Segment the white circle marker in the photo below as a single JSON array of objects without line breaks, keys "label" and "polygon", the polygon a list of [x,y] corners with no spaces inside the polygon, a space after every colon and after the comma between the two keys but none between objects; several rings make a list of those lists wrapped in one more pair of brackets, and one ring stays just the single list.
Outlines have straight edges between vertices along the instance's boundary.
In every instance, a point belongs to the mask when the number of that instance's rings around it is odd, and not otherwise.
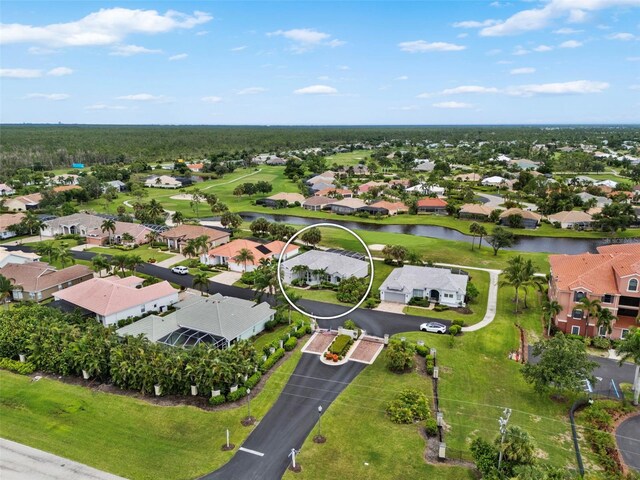
[{"label": "white circle marker", "polygon": [[[371,291],[374,277],[374,268],[373,259],[370,250],[360,236],[348,228],[342,225],[325,222],[307,226],[296,232],[286,243],[278,259],[277,270],[277,274],[279,286],[283,295],[289,304],[297,311],[302,314],[315,319],[326,320],[338,319],[348,315],[360,307]],[[284,254],[289,246],[296,237],[308,230],[316,227],[331,227],[341,229],[353,235],[361,244],[364,248],[369,258],[370,270],[370,278],[367,290],[362,298],[358,303],[349,310],[341,314],[332,316],[317,316],[303,310],[293,303],[288,296],[282,282],[280,274],[281,265]]]}]

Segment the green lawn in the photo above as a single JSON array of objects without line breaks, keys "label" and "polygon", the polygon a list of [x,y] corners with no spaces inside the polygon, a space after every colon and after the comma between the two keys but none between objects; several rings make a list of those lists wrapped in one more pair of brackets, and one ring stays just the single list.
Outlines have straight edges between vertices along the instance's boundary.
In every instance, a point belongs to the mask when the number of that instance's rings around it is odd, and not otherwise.
[{"label": "green lawn", "polygon": [[475,270],[469,270],[473,284],[478,288],[479,294],[474,303],[468,305],[472,312],[471,314],[461,314],[451,310],[440,312],[423,308],[412,307],[412,306],[405,307],[404,312],[411,315],[415,315],[450,320],[460,319],[465,321],[465,325],[472,325],[482,320],[486,312],[490,279],[488,272]]},{"label": "green lawn", "polygon": [[[218,468],[229,460],[237,450],[223,453],[220,449],[225,440],[225,429],[230,428],[231,442],[238,446],[251,431],[239,422],[247,413],[246,406],[210,412],[191,407],[160,407],[129,397],[98,392],[87,388],[69,385],[45,378],[33,383],[31,378],[0,371],[0,415],[0,436],[74,460],[130,479],[193,479]],[[279,367],[277,373],[269,378],[264,389],[251,400],[251,414],[261,419],[276,400],[301,356],[298,350]]]},{"label": "green lawn", "polygon": [[341,302],[337,300],[335,291],[327,289],[317,289],[319,290],[307,289],[295,288],[294,291],[298,295],[303,299],[312,300],[316,301],[348,306],[352,306],[355,304]]},{"label": "green lawn", "polygon": [[326,157],[328,167],[331,167],[335,163],[339,165],[344,167],[353,166],[357,165],[361,163],[365,164],[370,159],[371,151],[367,150],[356,150],[351,152],[339,153],[332,155]]},{"label": "green lawn", "polygon": [[139,247],[131,250],[121,250],[116,248],[102,247],[93,247],[86,250],[89,252],[107,255],[130,254],[139,255],[143,261],[147,261],[152,258],[159,262],[173,257],[174,254],[158,251],[158,249],[153,249],[148,246],[150,245],[143,245]]}]

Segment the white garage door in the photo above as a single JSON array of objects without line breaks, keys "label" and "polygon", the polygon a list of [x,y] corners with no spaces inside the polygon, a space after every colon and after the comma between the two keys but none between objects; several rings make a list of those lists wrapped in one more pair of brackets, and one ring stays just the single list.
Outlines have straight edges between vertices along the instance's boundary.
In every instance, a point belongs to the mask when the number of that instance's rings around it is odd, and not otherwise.
[{"label": "white garage door", "polygon": [[391,292],[385,291],[383,300],[388,302],[401,303],[405,303],[405,295],[402,293]]}]

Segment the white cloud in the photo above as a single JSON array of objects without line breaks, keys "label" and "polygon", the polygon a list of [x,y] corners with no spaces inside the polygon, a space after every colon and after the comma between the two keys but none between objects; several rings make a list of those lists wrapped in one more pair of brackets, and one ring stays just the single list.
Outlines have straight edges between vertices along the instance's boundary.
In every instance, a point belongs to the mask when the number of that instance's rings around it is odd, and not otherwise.
[{"label": "white cloud", "polygon": [[113,48],[109,55],[114,56],[120,56],[127,57],[140,54],[158,54],[163,52],[157,49],[149,49],[145,47],[134,45],[118,45]]},{"label": "white cloud", "polygon": [[222,100],[222,98],[218,96],[204,96],[206,97],[202,97],[201,100],[202,101],[206,103],[220,103]]},{"label": "white cloud", "polygon": [[434,94],[428,92],[424,92],[416,96],[416,98],[421,98],[421,99],[425,98],[429,98],[434,96]]},{"label": "white cloud", "polygon": [[34,46],[28,48],[28,53],[32,55],[49,55],[53,54],[58,53],[58,50],[40,47]]},{"label": "white cloud", "polygon": [[182,54],[177,54],[169,57],[168,60],[171,61],[177,61],[185,59],[188,57],[188,54],[184,53],[180,53]]},{"label": "white cloud", "polygon": [[615,40],[628,41],[634,40],[639,37],[637,37],[633,34],[625,32],[619,32],[621,33],[611,34],[606,37],[606,38],[611,40]]},{"label": "white cloud", "polygon": [[545,45],[540,45],[534,48],[533,47],[533,51],[541,53],[543,52],[547,52],[553,50],[553,47]]},{"label": "white cloud", "polygon": [[514,50],[513,55],[519,56],[524,55],[531,53],[530,50],[528,50],[524,48],[521,46],[516,46],[516,48]]},{"label": "white cloud", "polygon": [[248,46],[245,45],[236,47],[230,49],[230,51],[235,52],[237,52],[245,50],[247,47]]},{"label": "white cloud", "polygon": [[510,74],[513,75],[530,74],[535,73],[536,69],[531,67],[523,67],[521,68],[517,68],[510,70]]},{"label": "white cloud", "polygon": [[474,85],[470,85],[466,86],[461,86],[449,89],[445,89],[440,93],[444,95],[469,94],[480,94],[497,93],[499,89],[492,87],[486,87]]},{"label": "white cloud", "polygon": [[196,11],[191,15],[169,9],[164,15],[155,10],[132,9],[116,7],[114,8],[104,8],[90,14],[76,21],[38,26],[23,24],[2,24],[0,31],[0,44],[19,43],[32,43],[43,44],[49,48],[56,47],[111,45],[121,42],[128,36],[134,34],[157,34],[179,29],[189,29],[208,22],[214,18],[206,12]]},{"label": "white cloud", "polygon": [[293,93],[297,95],[329,95],[338,93],[335,88],[325,85],[314,85],[302,88],[301,88],[294,91]]},{"label": "white cloud", "polygon": [[472,104],[460,102],[450,101],[446,102],[442,102],[433,104],[434,107],[448,109],[461,109],[472,108],[473,106]]},{"label": "white cloud", "polygon": [[640,0],[549,0],[543,7],[523,10],[496,24],[485,27],[479,32],[483,36],[501,36],[514,35],[546,28],[552,21],[564,18],[571,22],[577,22],[584,21],[587,13],[615,7],[629,7],[640,6]]},{"label": "white cloud", "polygon": [[90,105],[85,107],[86,110],[124,110],[128,107],[118,105],[96,104],[92,105]]},{"label": "white cloud", "polygon": [[405,75],[397,77],[394,79],[400,81],[405,81],[409,79],[409,77]]},{"label": "white cloud", "polygon": [[65,67],[57,67],[48,71],[47,74],[49,76],[62,76],[69,75],[73,73],[73,70],[69,68]]},{"label": "white cloud", "polygon": [[534,84],[509,87],[506,92],[510,95],[528,97],[538,94],[551,95],[600,93],[608,88],[609,84],[605,82],[582,80],[558,83]]},{"label": "white cloud", "polygon": [[423,40],[403,42],[398,44],[399,48],[403,51],[411,53],[418,53],[434,51],[458,51],[463,50],[467,47],[445,42],[434,42],[430,43]]},{"label": "white cloud", "polygon": [[557,47],[562,48],[577,48],[583,46],[583,43],[579,41],[574,40],[570,40],[568,41],[563,42]]},{"label": "white cloud", "polygon": [[581,30],[570,28],[559,28],[561,29],[554,30],[553,33],[562,35],[566,35],[575,34],[583,32],[583,30]]},{"label": "white cloud", "polygon": [[250,95],[259,94],[267,91],[267,89],[262,87],[249,87],[240,90],[236,92],[238,96],[239,95]]},{"label": "white cloud", "polygon": [[484,21],[464,21],[453,23],[453,28],[478,28],[487,27],[495,24],[499,22],[498,20],[489,19]]},{"label": "white cloud", "polygon": [[116,97],[116,99],[120,100],[137,101],[159,101],[166,100],[166,97],[163,95],[154,95],[146,93],[139,94],[134,94]]},{"label": "white cloud", "polygon": [[409,106],[391,107],[390,106],[390,110],[401,111],[412,111],[419,110],[419,107],[415,105],[407,105]]},{"label": "white cloud", "polygon": [[36,78],[42,76],[42,71],[37,69],[8,68],[2,68],[0,71],[0,77],[7,78]]},{"label": "white cloud", "polygon": [[291,50],[297,53],[302,53],[319,46],[337,47],[345,44],[346,42],[336,39],[332,39],[330,34],[307,28],[296,28],[298,29],[283,30],[279,30],[267,33],[267,36],[281,36],[293,42]]},{"label": "white cloud", "polygon": [[70,94],[55,93],[51,94],[35,93],[31,93],[24,98],[31,99],[42,99],[55,101],[59,101],[64,100],[70,97]]}]

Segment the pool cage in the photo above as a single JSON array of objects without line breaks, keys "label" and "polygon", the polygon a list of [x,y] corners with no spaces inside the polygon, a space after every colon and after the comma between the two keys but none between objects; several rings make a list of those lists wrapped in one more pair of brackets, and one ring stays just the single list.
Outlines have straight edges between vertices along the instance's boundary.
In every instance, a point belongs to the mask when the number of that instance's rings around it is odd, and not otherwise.
[{"label": "pool cage", "polygon": [[204,332],[185,327],[180,327],[180,328],[159,339],[158,342],[166,345],[185,348],[190,348],[202,343],[209,344],[216,348],[222,349],[228,347],[228,343],[227,339]]}]

